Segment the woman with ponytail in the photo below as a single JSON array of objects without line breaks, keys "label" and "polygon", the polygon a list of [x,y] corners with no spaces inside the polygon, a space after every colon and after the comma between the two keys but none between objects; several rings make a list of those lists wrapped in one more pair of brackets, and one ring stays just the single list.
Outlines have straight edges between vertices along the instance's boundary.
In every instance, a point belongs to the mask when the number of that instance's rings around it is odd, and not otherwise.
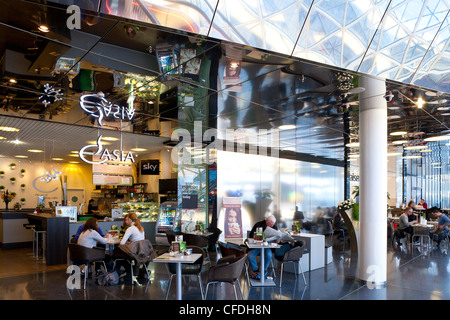
[{"label": "woman with ponytail", "polygon": [[132,242],[143,240],[145,239],[145,233],[143,228],[136,214],[137,213],[131,213],[127,215],[131,222],[124,235],[121,241],[120,242],[121,245],[126,245],[127,241]]}]

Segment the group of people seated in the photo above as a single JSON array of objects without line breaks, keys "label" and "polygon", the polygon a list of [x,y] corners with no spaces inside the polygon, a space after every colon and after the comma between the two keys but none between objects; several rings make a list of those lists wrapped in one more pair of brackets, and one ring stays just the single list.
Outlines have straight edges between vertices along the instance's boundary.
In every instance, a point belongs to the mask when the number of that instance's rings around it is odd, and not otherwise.
[{"label": "group of people seated", "polygon": [[[122,273],[128,277],[130,277],[131,273],[130,265],[127,263],[122,263],[123,259],[132,259],[126,247],[127,244],[143,240],[145,240],[145,233],[140,221],[135,213],[130,213],[125,216],[124,220],[119,232],[120,245],[115,247],[113,252],[108,255],[105,259],[108,269],[112,269],[113,261],[121,261],[115,265],[118,272],[121,271],[121,265],[126,270]],[[94,248],[100,245],[107,245],[107,238],[103,231],[99,227],[97,218],[89,218],[84,224],[79,227],[73,241],[79,245],[88,248]],[[79,265],[83,270],[83,266],[87,264],[87,261],[79,261],[75,260],[74,264]],[[144,274],[140,272],[139,276],[143,276]],[[134,273],[137,274],[138,270]]]},{"label": "group of people seated", "polygon": [[[394,232],[396,237],[397,245],[401,246],[401,239],[405,237],[408,233],[412,237],[414,233],[413,229],[415,224],[419,223],[418,215],[414,211],[414,205],[408,205],[405,209],[402,215],[400,216],[398,225]],[[449,231],[448,227],[450,226],[450,218],[446,214],[442,213],[440,209],[436,207],[427,210],[426,215],[431,218],[437,219],[437,225],[435,230],[430,231],[430,238],[439,246],[441,241],[447,238]]]}]

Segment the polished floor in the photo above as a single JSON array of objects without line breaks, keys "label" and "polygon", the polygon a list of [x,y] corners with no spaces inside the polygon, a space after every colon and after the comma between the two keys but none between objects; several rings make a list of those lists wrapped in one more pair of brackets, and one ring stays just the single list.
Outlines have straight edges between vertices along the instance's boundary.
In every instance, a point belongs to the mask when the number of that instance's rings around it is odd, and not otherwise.
[{"label": "polished floor", "polygon": [[[383,288],[373,289],[357,280],[358,257],[338,243],[333,248],[333,261],[324,268],[305,273],[308,286],[305,286],[301,277],[296,278],[293,273],[285,273],[281,287],[267,287],[263,288],[249,287],[243,277],[241,283],[244,300],[446,300],[450,300],[450,276],[448,244],[443,242],[439,248],[431,249],[413,246],[414,247],[393,248],[388,240],[388,265],[387,286]],[[96,285],[92,279],[88,279],[86,290],[80,289],[67,289],[66,283],[68,276],[65,265],[48,267],[41,261],[35,261],[30,248],[10,250],[0,250],[0,300],[165,300],[169,279],[165,265],[151,262],[150,267],[152,272],[149,280],[145,280],[140,286],[127,283],[107,287]],[[200,288],[196,276],[184,277],[183,290],[183,300],[201,300]],[[225,284],[216,286],[214,290],[209,290],[207,300],[231,300],[235,299],[232,285]],[[174,282],[169,294],[169,300],[174,300],[176,291]],[[206,287],[206,275],[208,267],[206,266],[202,276],[204,289]],[[216,254],[212,253],[213,261]],[[278,277],[274,280],[278,283]]]}]

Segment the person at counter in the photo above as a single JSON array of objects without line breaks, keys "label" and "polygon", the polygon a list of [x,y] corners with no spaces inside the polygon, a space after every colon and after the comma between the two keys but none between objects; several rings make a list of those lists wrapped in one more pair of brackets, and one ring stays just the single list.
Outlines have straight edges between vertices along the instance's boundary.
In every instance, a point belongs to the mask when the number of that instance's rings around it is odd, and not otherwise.
[{"label": "person at counter", "polygon": [[98,207],[96,206],[95,205],[95,201],[94,199],[90,199],[88,203],[88,209],[87,214],[90,215],[94,215],[99,213]]},{"label": "person at counter", "polygon": [[[247,257],[248,257],[249,262],[253,272],[250,278],[256,279],[260,279],[260,271],[257,264],[256,257],[261,254],[261,249],[251,249],[248,253]],[[249,238],[254,238],[254,234],[258,228],[262,228],[263,233],[266,227],[270,227],[276,230],[278,230],[276,223],[276,219],[272,214],[264,220],[256,223],[250,231]],[[264,276],[267,277],[267,269],[269,264],[272,259],[272,251],[270,248],[266,248],[264,254],[265,254],[264,267]]]}]

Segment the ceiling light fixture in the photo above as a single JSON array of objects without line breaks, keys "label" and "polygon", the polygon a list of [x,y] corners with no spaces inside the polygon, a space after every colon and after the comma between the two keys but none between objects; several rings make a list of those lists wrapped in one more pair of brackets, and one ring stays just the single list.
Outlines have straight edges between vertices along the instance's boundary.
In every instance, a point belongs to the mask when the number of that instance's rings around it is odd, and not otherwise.
[{"label": "ceiling light fixture", "polygon": [[426,149],[428,150],[421,150],[418,152],[423,153],[428,153],[434,151],[430,149]]},{"label": "ceiling light fixture", "polygon": [[45,151],[42,150],[34,149],[30,149],[26,151],[34,153],[41,153]]},{"label": "ceiling light fixture", "polygon": [[398,131],[390,133],[391,136],[402,136],[407,134],[407,132],[405,131]]},{"label": "ceiling light fixture", "polygon": [[147,149],[143,148],[134,148],[130,150],[134,151],[138,151],[136,152],[141,151],[147,151]]},{"label": "ceiling light fixture", "polygon": [[297,127],[294,125],[281,125],[280,127],[279,125],[279,130],[287,130],[294,129]]},{"label": "ceiling light fixture", "polygon": [[422,158],[422,156],[404,156],[403,159],[417,159]]},{"label": "ceiling light fixture", "polygon": [[0,131],[13,132],[17,132],[21,130],[13,127],[11,127],[1,126],[0,129]]},{"label": "ceiling light fixture", "polygon": [[417,102],[417,106],[420,110],[421,109],[423,108],[424,102],[422,98],[420,97],[419,97]]},{"label": "ceiling light fixture", "polygon": [[350,143],[346,144],[346,147],[359,147],[360,146],[359,142],[352,142],[354,143]]},{"label": "ceiling light fixture", "polygon": [[429,147],[425,146],[407,146],[409,147],[404,147],[404,150],[417,150],[426,149]]},{"label": "ceiling light fixture", "polygon": [[12,77],[9,81],[11,83],[17,83],[17,80],[13,79]]},{"label": "ceiling light fixture", "polygon": [[15,155],[16,158],[28,158],[28,156],[22,155]]},{"label": "ceiling light fixture", "polygon": [[61,158],[52,158],[52,160],[57,161],[61,161],[65,159]]},{"label": "ceiling light fixture", "polygon": [[393,156],[400,156],[403,154],[401,153],[388,153],[387,155],[388,157]]},{"label": "ceiling light fixture", "polygon": [[406,140],[399,140],[391,142],[396,145],[403,144],[409,142]]},{"label": "ceiling light fixture", "polygon": [[441,136],[437,136],[426,138],[425,137],[424,141],[439,141],[450,140],[450,135],[445,135]]},{"label": "ceiling light fixture", "polygon": [[48,32],[50,31],[48,27],[44,25],[41,25],[37,28],[41,31],[44,32]]}]

